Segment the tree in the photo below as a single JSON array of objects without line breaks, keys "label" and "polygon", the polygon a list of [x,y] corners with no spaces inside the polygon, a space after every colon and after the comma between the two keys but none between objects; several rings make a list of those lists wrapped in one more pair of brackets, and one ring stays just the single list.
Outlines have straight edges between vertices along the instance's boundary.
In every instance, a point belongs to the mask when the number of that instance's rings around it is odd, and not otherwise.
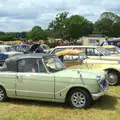
[{"label": "tree", "polygon": [[112,29],[113,30],[112,37],[120,37],[120,22],[117,22],[113,24]]},{"label": "tree", "polygon": [[54,32],[58,33],[54,35],[57,35],[57,37],[64,39],[62,40],[66,39],[70,40],[73,39],[71,40],[75,39],[75,40],[82,36],[83,35],[87,34],[92,33],[93,28],[93,24],[82,16],[76,15],[74,15],[69,18],[66,16],[68,16],[68,12],[63,12],[65,13],[61,13],[57,14],[55,20],[53,21],[49,24],[49,28],[48,29],[53,32],[56,33]]},{"label": "tree", "polygon": [[5,32],[1,31],[0,30],[0,35],[5,35]]},{"label": "tree", "polygon": [[112,20],[110,21],[116,22],[120,21],[120,17],[117,15],[111,12],[105,12],[100,15],[100,20],[105,19]]},{"label": "tree", "polygon": [[57,14],[55,20],[49,23],[48,29],[51,30],[51,31],[56,33],[54,37],[59,37],[65,39],[65,36],[67,36],[67,32],[66,28],[68,27],[66,27],[68,20],[67,18],[68,12],[65,12]]},{"label": "tree", "polygon": [[102,34],[106,34],[104,35],[111,36],[112,34],[112,29],[113,21],[109,19],[104,19],[106,18],[103,19],[98,21],[94,24],[94,28],[93,33]]},{"label": "tree", "polygon": [[117,15],[111,12],[105,12],[100,15],[100,19],[94,24],[94,28],[93,33],[97,33],[104,34],[110,37],[119,37],[120,35],[119,33],[120,29],[120,24],[119,26],[120,22],[120,17]]},{"label": "tree", "polygon": [[93,27],[91,22],[86,19],[82,16],[78,15],[74,15],[70,17],[69,20],[69,33],[71,38],[76,39],[77,39],[82,36],[86,34],[88,34],[92,32]]},{"label": "tree", "polygon": [[31,39],[35,41],[37,41],[41,39],[44,39],[44,32],[41,27],[37,26],[36,26],[32,28],[33,29],[29,31],[27,35],[29,39]]}]

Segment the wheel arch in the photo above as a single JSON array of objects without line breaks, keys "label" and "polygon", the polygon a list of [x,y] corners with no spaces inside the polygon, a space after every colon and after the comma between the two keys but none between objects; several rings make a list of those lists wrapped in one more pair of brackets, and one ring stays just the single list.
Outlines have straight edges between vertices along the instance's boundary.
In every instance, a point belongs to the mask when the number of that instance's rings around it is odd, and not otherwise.
[{"label": "wheel arch", "polygon": [[91,94],[87,88],[83,87],[73,86],[75,87],[71,87],[68,91],[65,98],[65,102],[67,102],[67,99],[70,92],[75,89],[80,89],[84,90],[90,94],[91,98],[92,98]]},{"label": "wheel arch", "polygon": [[112,71],[120,73],[120,71],[118,69],[112,68],[107,68],[103,70],[106,71],[111,72]]},{"label": "wheel arch", "polygon": [[0,87],[4,89],[6,96],[7,94],[4,86],[0,84]]},{"label": "wheel arch", "polygon": [[109,74],[111,72],[112,74],[112,72],[116,74],[118,78],[118,81],[116,85],[119,85],[120,83],[120,79],[119,81],[120,77],[120,71],[114,68],[107,68],[109,69],[104,69],[105,72],[106,70]]}]

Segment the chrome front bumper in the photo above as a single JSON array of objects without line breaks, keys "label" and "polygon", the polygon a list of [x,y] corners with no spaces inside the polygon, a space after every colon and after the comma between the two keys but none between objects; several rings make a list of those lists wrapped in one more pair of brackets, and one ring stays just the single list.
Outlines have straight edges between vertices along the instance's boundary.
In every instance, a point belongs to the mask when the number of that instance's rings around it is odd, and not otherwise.
[{"label": "chrome front bumper", "polygon": [[92,95],[92,99],[95,100],[96,100],[100,97],[104,95],[104,93],[109,89],[107,88],[105,89],[103,89],[105,90],[97,93],[90,94]]}]

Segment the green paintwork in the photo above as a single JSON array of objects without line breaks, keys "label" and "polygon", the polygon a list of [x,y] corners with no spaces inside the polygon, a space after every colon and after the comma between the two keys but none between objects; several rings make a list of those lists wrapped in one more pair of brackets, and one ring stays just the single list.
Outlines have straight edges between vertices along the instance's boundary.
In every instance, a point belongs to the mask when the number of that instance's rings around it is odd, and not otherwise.
[{"label": "green paintwork", "polygon": [[[61,102],[65,102],[65,99],[68,92],[71,88],[78,87],[87,89],[90,93],[93,99],[94,100],[100,97],[105,91],[99,86],[99,82],[105,79],[105,74],[103,71],[85,70],[69,69],[65,69],[60,71],[52,73],[48,72],[49,73],[34,73],[30,72],[24,73],[20,72],[0,72],[0,86],[2,86],[4,87],[8,97],[13,98],[21,98],[26,99],[41,100],[48,101]],[[101,76],[101,79],[97,80],[97,76]],[[97,97],[92,95],[97,95]]]}]

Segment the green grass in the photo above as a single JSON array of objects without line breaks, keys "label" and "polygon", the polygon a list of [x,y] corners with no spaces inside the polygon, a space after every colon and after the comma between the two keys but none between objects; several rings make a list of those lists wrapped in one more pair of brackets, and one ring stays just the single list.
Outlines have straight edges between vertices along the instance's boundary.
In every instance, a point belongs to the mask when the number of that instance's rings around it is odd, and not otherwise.
[{"label": "green grass", "polygon": [[115,86],[117,87],[110,87],[108,92],[107,92],[105,96],[102,97],[98,100],[94,102],[92,106],[88,109],[84,110],[85,109],[71,109],[64,105],[64,104],[45,102],[34,101],[22,100],[10,99],[6,102],[1,102],[0,105],[0,120],[120,120],[120,86]]}]

